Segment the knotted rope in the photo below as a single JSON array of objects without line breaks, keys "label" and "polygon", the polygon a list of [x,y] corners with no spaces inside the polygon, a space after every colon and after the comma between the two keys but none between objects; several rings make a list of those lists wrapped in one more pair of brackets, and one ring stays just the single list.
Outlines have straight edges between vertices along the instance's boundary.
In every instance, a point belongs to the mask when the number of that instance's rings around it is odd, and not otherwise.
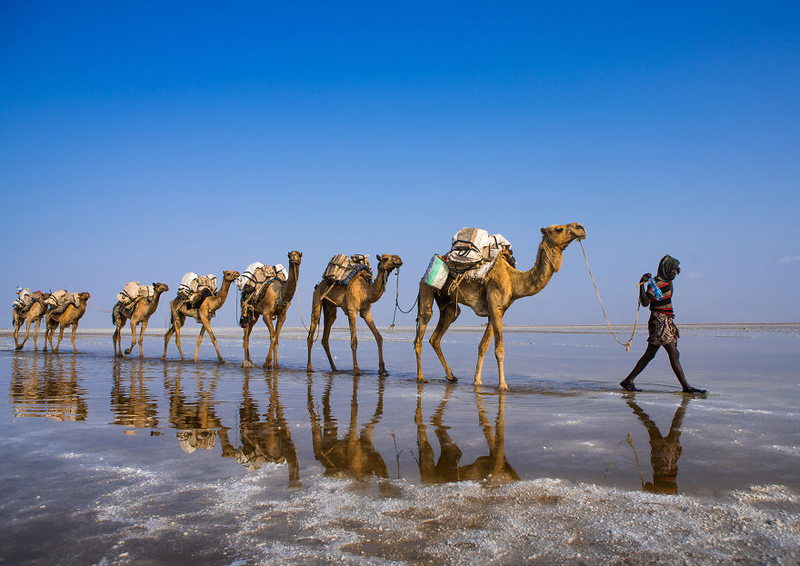
[{"label": "knotted rope", "polygon": [[608,328],[615,340],[626,349],[626,353],[630,351],[631,344],[636,332],[641,304],[637,299],[637,307],[635,320],[631,336],[625,343],[621,342],[614,332],[611,326],[605,310],[594,278],[588,263],[588,260],[581,240],[578,240],[581,247],[587,268],[605,319]]},{"label": "knotted rope", "polygon": [[411,307],[407,310],[403,310],[399,305],[399,274],[400,268],[398,267],[396,271],[396,292],[395,307],[392,322],[389,329],[393,329],[395,327],[396,315],[398,310],[404,314],[408,314],[413,311],[414,308],[417,304],[420,295],[418,295]]}]

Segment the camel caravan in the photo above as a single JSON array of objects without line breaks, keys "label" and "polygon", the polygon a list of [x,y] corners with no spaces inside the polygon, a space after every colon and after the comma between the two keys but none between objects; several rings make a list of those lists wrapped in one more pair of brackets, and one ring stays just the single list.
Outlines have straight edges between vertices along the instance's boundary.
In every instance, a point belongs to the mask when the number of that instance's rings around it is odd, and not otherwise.
[{"label": "camel caravan", "polygon": [[[517,269],[511,243],[500,234],[491,235],[481,228],[463,228],[452,237],[450,250],[443,254],[434,254],[419,284],[416,333],[413,342],[416,358],[416,380],[421,383],[426,381],[421,368],[421,345],[436,302],[440,316],[429,342],[441,362],[448,382],[458,381],[442,353],[441,338],[459,315],[463,304],[488,321],[479,345],[473,383],[480,386],[483,362],[493,337],[501,391],[507,389],[504,372],[503,315],[515,300],[539,293],[560,268],[564,251],[572,241],[586,239],[586,231],[579,222],[541,228],[542,237],[533,267],[526,271]],[[194,356],[196,362],[205,333],[210,337],[219,361],[224,362],[210,324],[217,311],[225,304],[231,285],[235,282],[239,292],[239,325],[243,330],[244,366],[253,366],[250,350],[250,336],[260,317],[269,330],[269,346],[263,368],[279,370],[278,349],[280,334],[297,287],[302,257],[301,251],[288,252],[288,269],[280,264],[271,265],[254,262],[242,271],[224,271],[221,286],[213,274],[201,276],[189,271],[182,279],[174,299],[169,302],[169,326],[165,334],[162,360],[166,359],[169,342],[173,335],[181,361],[185,361],[181,343],[181,329],[189,317],[201,325]],[[383,297],[389,275],[404,264],[399,255],[375,255],[377,266],[374,272],[368,255],[337,254],[331,258],[313,292],[310,323],[307,336],[307,372],[313,372],[311,355],[322,317],[321,343],[332,371],[338,371],[329,347],[331,330],[340,308],[347,317],[349,325],[353,375],[360,375],[357,357],[357,317],[361,317],[374,336],[378,351],[378,375],[388,375],[383,358],[383,339],[372,317],[371,306]],[[28,288],[17,290],[18,297],[13,303],[13,324],[16,349],[22,349],[28,339],[30,327],[34,323],[34,350],[40,321],[45,320],[45,352],[49,341],[51,350],[57,353],[65,328],[72,326],[73,351],[77,353],[75,334],[90,297],[89,293],[70,293],[62,289],[54,293],[30,292]],[[144,357],[143,342],[149,319],[157,310],[161,295],[171,288],[165,283],[142,284],[128,281],[119,294],[112,310],[114,356],[129,356],[138,341],[140,359]],[[123,351],[121,333],[128,321],[131,328],[131,345]],[[57,326],[60,330],[57,346],[53,347],[52,339]],[[26,327],[25,337],[19,342],[19,330],[24,323]]]}]

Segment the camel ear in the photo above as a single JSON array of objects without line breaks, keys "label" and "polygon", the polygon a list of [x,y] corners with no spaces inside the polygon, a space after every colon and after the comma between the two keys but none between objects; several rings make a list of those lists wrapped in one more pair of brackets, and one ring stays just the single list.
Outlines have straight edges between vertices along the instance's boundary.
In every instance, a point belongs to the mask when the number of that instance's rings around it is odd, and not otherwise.
[{"label": "camel ear", "polygon": [[379,262],[383,261],[383,258],[381,254],[376,254],[376,258],[378,261]]},{"label": "camel ear", "polygon": [[546,233],[545,228],[541,228],[540,230],[543,235]]}]

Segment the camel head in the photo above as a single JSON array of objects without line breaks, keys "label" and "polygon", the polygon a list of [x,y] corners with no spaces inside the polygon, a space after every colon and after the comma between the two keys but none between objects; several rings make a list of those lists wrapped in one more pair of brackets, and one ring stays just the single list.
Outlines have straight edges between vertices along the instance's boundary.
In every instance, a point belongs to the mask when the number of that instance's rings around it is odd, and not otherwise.
[{"label": "camel head", "polygon": [[157,293],[163,293],[169,291],[169,286],[166,284],[158,282],[154,282],[153,285],[154,291]]},{"label": "camel head", "polygon": [[86,302],[90,299],[90,293],[88,292],[80,292],[78,296],[81,303]]},{"label": "camel head", "polygon": [[301,252],[295,250],[288,253],[289,264],[292,265],[297,264],[295,265],[300,265],[302,256]]},{"label": "camel head", "polygon": [[398,268],[403,265],[403,263],[400,256],[387,254],[381,255],[377,254],[376,257],[379,262],[379,268],[383,268],[389,274],[393,269]]},{"label": "camel head", "polygon": [[235,281],[240,275],[241,274],[237,271],[223,271],[223,280],[229,282],[229,283]]},{"label": "camel head", "polygon": [[545,228],[541,228],[541,232],[543,236],[543,240],[563,251],[572,241],[577,240],[586,239],[586,229],[579,223],[571,223],[566,225],[552,225]]}]

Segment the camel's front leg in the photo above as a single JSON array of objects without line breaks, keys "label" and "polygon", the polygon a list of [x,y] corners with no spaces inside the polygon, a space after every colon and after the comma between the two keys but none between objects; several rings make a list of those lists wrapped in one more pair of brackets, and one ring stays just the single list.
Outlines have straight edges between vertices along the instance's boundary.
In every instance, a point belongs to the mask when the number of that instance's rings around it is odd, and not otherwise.
[{"label": "camel's front leg", "polygon": [[115,324],[115,328],[112,334],[112,341],[114,349],[114,357],[121,357],[122,355],[121,346],[121,342],[118,349],[118,343],[120,334],[120,327]]},{"label": "camel's front leg", "polygon": [[71,339],[73,347],[73,351],[75,354],[79,353],[77,350],[75,340],[76,333],[78,325],[77,321],[72,326]]},{"label": "camel's front leg", "polygon": [[13,320],[14,328],[14,333],[13,333],[15,344],[15,349],[19,350],[23,347],[19,344],[18,340],[19,330],[21,326],[21,322],[15,317],[14,322]]},{"label": "camel's front leg", "polygon": [[493,328],[491,324],[487,324],[484,334],[479,343],[478,350],[478,356],[474,379],[473,384],[476,386],[480,386],[482,382],[482,368],[484,361],[493,333]]},{"label": "camel's front leg", "polygon": [[167,331],[164,336],[164,350],[161,358],[163,362],[166,358],[167,351],[168,345],[169,340],[173,333],[175,333],[175,324],[173,318],[173,323]]},{"label": "camel's front leg", "polygon": [[313,372],[311,357],[314,340],[314,335],[320,320],[320,318],[322,307],[319,292],[319,286],[316,286],[312,300],[312,307],[307,340],[307,372]]},{"label": "camel's front leg", "polygon": [[499,387],[500,391],[504,391],[508,389],[504,374],[504,350],[502,321],[503,313],[499,311],[496,311],[490,315],[490,325],[492,326],[494,334],[495,350],[495,356],[497,361],[499,376]]},{"label": "camel's front leg", "polygon": [[366,309],[362,310],[361,315],[367,325],[372,332],[377,344],[379,359],[379,375],[384,376],[390,375],[386,370],[382,351],[383,339],[375,324],[370,310],[368,306]]},{"label": "camel's front leg", "polygon": [[47,352],[48,339],[50,342],[50,350],[53,351],[52,338],[52,333],[55,329],[51,329],[49,321],[46,320],[45,325],[45,332],[43,352]]},{"label": "camel's front leg", "polygon": [[451,301],[445,305],[439,304],[440,311],[438,323],[430,339],[430,343],[437,355],[446,373],[446,378],[452,382],[456,382],[457,378],[453,374],[443,354],[441,347],[441,340],[444,334],[452,323],[456,320],[460,313],[460,309],[455,301]]},{"label": "camel's front leg", "polygon": [[420,282],[418,297],[418,308],[415,338],[413,343],[416,357],[417,368],[417,372],[416,376],[417,382],[424,382],[428,381],[424,378],[421,366],[421,360],[422,342],[425,334],[426,328],[432,316],[432,308],[434,300],[434,293],[433,288],[421,281]]},{"label": "camel's front leg", "polygon": [[177,348],[178,348],[181,359],[181,361],[185,361],[185,358],[182,352],[181,335],[181,330],[183,321],[176,318],[175,317],[173,326],[175,334],[175,339]]},{"label": "camel's front leg", "polygon": [[288,305],[278,314],[275,326],[275,335],[273,352],[273,356],[274,360],[273,367],[275,369],[280,369],[278,362],[278,358],[277,354],[280,337],[281,330],[286,318],[286,312],[288,309]]},{"label": "camel's front leg", "polygon": [[[263,317],[264,322],[267,327],[269,332],[270,344],[266,358],[266,359],[262,367],[266,369],[272,369],[273,365],[272,361],[274,345],[275,345],[275,327],[271,319],[269,314],[264,314]],[[277,367],[274,369],[278,369]]]},{"label": "camel's front leg", "polygon": [[[130,323],[132,335],[132,339],[131,346],[125,350],[124,354],[129,355],[135,346],[136,342],[136,322],[131,318]],[[120,346],[121,348],[121,343]]]},{"label": "camel's front leg", "polygon": [[198,359],[199,349],[201,344],[206,330],[205,324],[203,324],[200,329],[199,335],[196,344],[196,351],[194,356],[194,360],[196,363]]},{"label": "camel's front leg", "polygon": [[347,312],[350,331],[350,338],[353,361],[353,375],[358,377],[361,373],[358,367],[357,356],[357,329],[356,325],[357,319],[357,313],[352,311]]},{"label": "camel's front leg", "polygon": [[[203,327],[209,335],[215,348],[219,363],[220,362],[225,362],[219,351],[216,337],[211,329],[207,315],[205,316],[200,316],[203,323]],[[197,361],[200,343],[202,339],[202,329],[201,331],[201,335],[198,339],[197,347],[195,355],[195,361]]]},{"label": "camel's front leg", "polygon": [[248,318],[246,327],[244,329],[243,340],[244,358],[243,367],[250,367],[254,365],[250,356],[249,343],[250,336],[255,325],[258,320],[249,320]]},{"label": "camel's front leg", "polygon": [[325,303],[324,308],[324,326],[322,339],[321,341],[325,352],[332,370],[332,371],[337,372],[333,357],[330,351],[329,342],[331,329],[337,316],[337,307],[334,305]]},{"label": "camel's front leg", "polygon": [[140,359],[144,359],[143,350],[143,342],[145,335],[145,331],[148,325],[148,320],[144,319],[141,324],[142,324],[140,331],[139,342],[138,340],[140,355]]},{"label": "camel's front leg", "polygon": [[54,350],[53,349],[54,353],[58,353],[62,339],[63,339],[64,327],[63,325],[59,325],[59,337],[56,346]]},{"label": "camel's front leg", "polygon": [[40,326],[41,318],[38,318],[35,322],[34,333],[33,337],[34,343],[34,350],[38,350],[38,331]]},{"label": "camel's front leg", "polygon": [[21,344],[17,346],[17,349],[22,349],[27,341],[29,336],[29,332],[31,323],[31,319],[27,319],[26,322],[26,330],[24,338]]}]

